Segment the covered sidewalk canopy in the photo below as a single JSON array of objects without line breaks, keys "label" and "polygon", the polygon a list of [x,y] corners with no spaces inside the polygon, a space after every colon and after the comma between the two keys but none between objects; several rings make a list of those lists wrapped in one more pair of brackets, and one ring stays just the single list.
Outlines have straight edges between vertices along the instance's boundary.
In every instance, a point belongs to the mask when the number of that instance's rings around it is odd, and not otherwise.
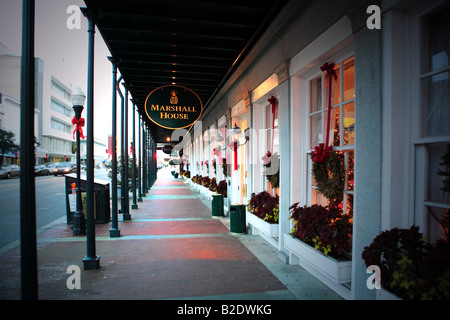
[{"label": "covered sidewalk canopy", "polygon": [[[147,95],[153,90],[161,86],[174,84],[186,87],[195,92],[201,100],[205,110],[216,93],[243,59],[279,11],[285,2],[284,0],[198,0],[194,1],[178,0],[154,0],[150,1],[130,0],[125,2],[117,0],[85,0],[87,8],[96,15],[96,25],[117,64],[118,69],[140,114],[145,115],[144,105]],[[145,123],[158,146],[167,143],[166,138],[171,136],[172,130],[159,127],[143,115]]]}]

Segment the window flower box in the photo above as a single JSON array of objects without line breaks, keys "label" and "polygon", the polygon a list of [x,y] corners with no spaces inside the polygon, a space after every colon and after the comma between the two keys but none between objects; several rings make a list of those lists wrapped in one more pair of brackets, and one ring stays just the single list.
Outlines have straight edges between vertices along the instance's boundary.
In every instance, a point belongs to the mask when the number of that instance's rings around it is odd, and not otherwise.
[{"label": "window flower box", "polygon": [[290,260],[291,264],[298,264],[308,271],[316,275],[320,275],[333,282],[338,284],[352,281],[351,280],[351,273],[352,263],[350,260],[344,261],[337,260],[328,256],[288,234],[284,234],[284,241],[286,249],[289,251]]},{"label": "window flower box", "polygon": [[274,224],[269,223],[259,218],[253,214],[248,212],[247,211],[247,216],[246,218],[249,225],[251,225],[258,230],[258,232],[262,233],[267,236],[273,238],[278,238],[279,234],[279,225],[278,223]]},{"label": "window flower box", "polygon": [[396,295],[382,288],[381,289],[377,289],[376,294],[377,300],[403,300],[400,298]]}]

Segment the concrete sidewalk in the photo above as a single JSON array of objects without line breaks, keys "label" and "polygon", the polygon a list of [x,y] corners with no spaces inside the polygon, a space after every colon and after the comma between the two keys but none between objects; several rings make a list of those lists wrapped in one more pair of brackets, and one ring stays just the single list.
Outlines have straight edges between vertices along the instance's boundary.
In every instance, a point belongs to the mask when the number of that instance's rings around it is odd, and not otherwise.
[{"label": "concrete sidewalk", "polygon": [[[158,299],[256,300],[341,299],[335,293],[300,267],[285,264],[277,258],[277,251],[259,236],[230,234],[228,227],[228,218],[212,218],[210,206],[181,180],[162,173],[148,193],[138,205],[138,209],[131,210],[132,221],[122,221],[119,214],[120,238],[109,238],[110,223],[96,225],[96,252],[100,257],[100,269],[84,271],[82,261],[86,254],[86,238],[82,236],[72,236],[71,226],[61,219],[38,235],[38,263],[39,299],[76,299],[85,300],[99,299],[106,300],[125,299],[129,300]],[[3,250],[0,259],[0,300],[20,299],[20,247]],[[68,289],[66,282],[70,275],[66,270],[71,264],[81,268],[81,289]]]}]

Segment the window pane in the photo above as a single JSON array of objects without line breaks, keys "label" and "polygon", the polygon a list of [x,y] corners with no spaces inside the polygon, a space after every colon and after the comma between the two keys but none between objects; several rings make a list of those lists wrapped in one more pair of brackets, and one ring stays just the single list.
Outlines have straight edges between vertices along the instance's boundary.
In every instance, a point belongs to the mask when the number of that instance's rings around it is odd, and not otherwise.
[{"label": "window pane", "polygon": [[318,142],[322,140],[321,131],[321,113],[319,113],[309,117],[310,135],[310,149],[312,149],[319,144],[320,143]]},{"label": "window pane", "polygon": [[450,111],[449,98],[450,100],[449,91],[449,72],[444,72],[426,79],[422,80],[422,94],[423,98],[422,109],[422,136],[438,136],[450,134]]},{"label": "window pane", "polygon": [[351,191],[355,190],[354,189],[354,152],[353,150],[349,150],[347,153],[347,185],[346,190]]},{"label": "window pane", "polygon": [[427,71],[436,70],[449,65],[448,57],[450,56],[450,19],[448,18],[450,15],[450,8],[448,8],[440,13],[433,16],[429,20],[428,28],[429,48],[429,67]]},{"label": "window pane", "polygon": [[427,242],[433,243],[440,239],[444,237],[443,229],[441,225],[438,221],[442,220],[448,209],[437,207],[430,206],[426,206],[427,216],[426,215],[427,221]]},{"label": "window pane", "polygon": [[[336,107],[331,109],[331,120],[329,128],[329,145],[332,146],[340,146],[340,107]],[[327,126],[328,110],[324,111],[324,120],[325,118],[324,125],[324,134],[326,134]],[[324,136],[324,140],[326,140],[326,136]]]},{"label": "window pane", "polygon": [[354,98],[355,97],[354,82],[354,58],[352,58],[344,62],[344,85],[343,83],[344,89],[344,97],[343,101],[347,101]]},{"label": "window pane", "polygon": [[[332,85],[331,104],[333,106],[339,103],[340,101],[340,69],[338,64],[335,68],[335,69],[337,76],[337,81],[333,76],[332,81]],[[326,84],[324,87],[326,100],[325,107],[329,106],[328,105],[329,87],[329,83],[328,76],[326,76]]]},{"label": "window pane", "polygon": [[321,92],[322,85],[322,81],[321,77],[319,77],[309,82],[311,83],[310,84],[310,105],[309,112],[312,113],[321,109],[322,107],[322,94],[321,96],[322,90]]},{"label": "window pane", "polygon": [[352,145],[354,144],[355,132],[355,126],[354,107],[354,103],[352,102],[345,105],[344,106],[344,117],[343,122],[344,132],[343,130],[344,138],[344,145],[350,144]]},{"label": "window pane", "polygon": [[326,199],[323,195],[323,194],[318,191],[317,189],[313,188],[311,190],[311,205],[317,204],[318,205],[326,206]]},{"label": "window pane", "polygon": [[[437,136],[450,134],[450,117],[449,72],[442,72],[431,76],[422,80],[422,97],[424,97],[422,103],[422,136]],[[441,69],[449,66],[450,44],[450,19],[448,18],[450,14],[450,8],[447,7],[438,14],[431,16],[428,20],[427,38],[428,40],[428,63],[422,71],[427,72]]]},{"label": "window pane", "polygon": [[347,194],[346,197],[346,208],[347,209],[343,210],[345,214],[352,215],[353,215],[353,198],[354,198],[353,194]]},{"label": "window pane", "polygon": [[444,142],[442,143],[433,143],[428,145],[428,196],[426,200],[439,203],[450,204],[450,193],[443,190],[444,186],[444,181],[446,181],[446,177],[441,173],[450,170],[444,163],[444,154],[446,157],[450,157],[450,142]]}]

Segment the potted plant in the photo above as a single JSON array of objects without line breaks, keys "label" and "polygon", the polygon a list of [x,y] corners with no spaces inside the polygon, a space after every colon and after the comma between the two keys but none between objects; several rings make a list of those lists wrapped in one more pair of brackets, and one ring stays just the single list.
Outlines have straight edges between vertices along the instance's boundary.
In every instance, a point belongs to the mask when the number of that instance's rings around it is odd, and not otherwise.
[{"label": "potted plant", "polygon": [[226,180],[221,180],[217,186],[216,188],[216,192],[223,195],[225,199],[226,197],[227,199],[227,184]]},{"label": "potted plant", "polygon": [[[401,229],[395,228],[387,230],[376,236],[371,244],[363,249],[362,257],[367,266],[374,265],[380,267],[381,277],[381,288],[401,299],[450,299],[450,212],[448,208],[440,219],[431,212],[430,216],[437,220],[442,230],[442,238],[435,243],[426,243],[424,236],[419,231],[419,227],[413,226],[409,229]],[[443,177],[443,188],[444,194],[450,192],[450,145],[447,145],[446,153],[442,157],[441,166],[446,167],[438,170],[437,174]],[[385,292],[380,289],[378,296],[383,299]]]},{"label": "potted plant", "polygon": [[273,196],[266,191],[263,191],[257,194],[253,193],[252,194],[247,206],[248,215],[247,213],[247,220],[250,225],[255,228],[260,232],[271,238],[278,237],[279,235],[278,221],[279,221],[279,196]]},{"label": "potted plant", "polygon": [[[128,188],[130,189],[132,184],[131,182],[132,178],[133,162],[132,158],[128,156]],[[117,162],[117,173],[116,171],[117,179],[117,184],[118,188],[121,188],[121,178],[120,167],[122,159],[119,155]],[[107,175],[109,179],[112,179],[112,163],[110,162],[104,166],[108,169],[108,171]],[[136,172],[138,172],[138,168],[136,164],[135,167]]]},{"label": "potted plant", "polygon": [[[394,228],[383,232],[374,238],[373,242],[369,246],[365,247],[362,256],[367,266],[374,265],[380,267],[381,277],[381,285],[383,289],[402,299],[450,299],[450,245],[447,239],[441,239],[433,244],[426,243],[417,226],[413,226],[409,229],[404,229]],[[384,298],[383,291],[379,297]],[[444,219],[448,220],[448,213]]]},{"label": "potted plant", "polygon": [[352,217],[349,215],[344,215],[340,209],[334,206],[326,207],[318,205],[300,207],[296,202],[290,208],[291,214],[290,218],[293,222],[293,228],[290,235],[285,234],[285,243],[286,247],[298,260],[300,265],[308,270],[312,268],[314,272],[318,272],[323,276],[335,283],[349,282],[351,277],[351,264],[350,257],[352,242]]},{"label": "potted plant", "polygon": [[201,186],[199,186],[201,179],[202,181],[202,176],[201,176],[197,174],[198,175],[196,175],[191,179],[193,183],[193,185],[196,190],[200,190],[199,187]]},{"label": "potted plant", "polygon": [[210,181],[209,188],[210,191],[216,193],[217,191],[217,187],[216,178],[212,178]]},{"label": "potted plant", "polygon": [[228,211],[228,207],[227,190],[227,181],[225,180],[221,180],[217,186],[216,188],[216,192],[219,194],[223,195],[224,199],[224,207],[225,211]]},{"label": "potted plant", "polygon": [[202,186],[206,188],[207,189],[209,189],[210,184],[210,180],[212,180],[207,176],[206,176],[202,178],[202,183],[201,181]]}]

